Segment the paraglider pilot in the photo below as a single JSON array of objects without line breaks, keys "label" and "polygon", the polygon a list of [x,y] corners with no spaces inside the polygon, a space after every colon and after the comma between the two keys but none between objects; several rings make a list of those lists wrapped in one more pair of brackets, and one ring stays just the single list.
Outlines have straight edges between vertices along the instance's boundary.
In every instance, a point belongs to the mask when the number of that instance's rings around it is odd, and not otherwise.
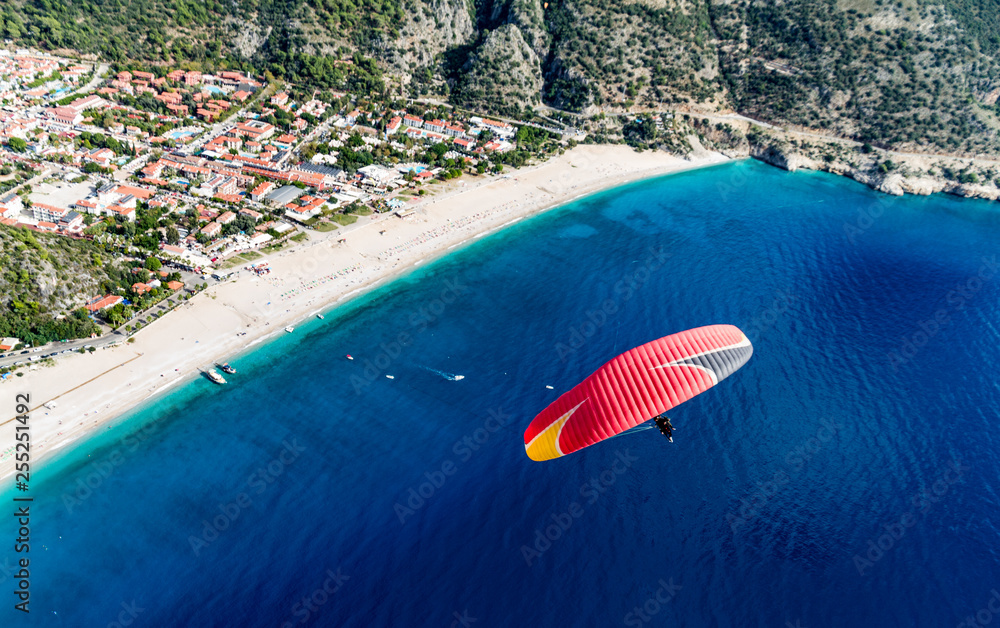
[{"label": "paraglider pilot", "polygon": [[667,438],[669,442],[673,442],[672,435],[674,428],[669,418],[663,415],[661,415],[654,418],[654,422],[659,428],[662,434]]}]

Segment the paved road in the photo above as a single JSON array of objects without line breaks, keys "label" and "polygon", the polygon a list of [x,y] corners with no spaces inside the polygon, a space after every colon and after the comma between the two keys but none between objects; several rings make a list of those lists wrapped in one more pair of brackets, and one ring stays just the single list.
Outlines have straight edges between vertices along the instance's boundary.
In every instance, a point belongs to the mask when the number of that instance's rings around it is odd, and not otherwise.
[{"label": "paved road", "polygon": [[[47,356],[52,357],[77,350],[82,347],[92,346],[98,349],[113,344],[124,342],[128,337],[124,330],[110,332],[94,339],[80,339],[63,342],[54,342],[43,346],[17,352],[0,357],[0,367],[14,364],[29,365]],[[156,320],[170,309],[165,300],[132,318],[131,324],[140,323],[145,326]],[[211,285],[222,283],[217,280],[200,276],[193,273],[182,272],[182,278],[188,286],[198,283],[207,283]],[[29,363],[28,358],[34,358]]]},{"label": "paved road", "polygon": [[[15,364],[28,365],[39,360],[44,356],[66,352],[70,352],[86,346],[92,346],[99,348],[125,340],[125,334],[117,332],[112,332],[95,339],[80,339],[71,341],[50,343],[41,347],[31,349],[27,354],[20,352],[0,358],[0,366],[9,366]],[[32,358],[31,363],[28,358]]]},{"label": "paved road", "polygon": [[52,174],[54,166],[46,162],[38,162],[46,165],[40,173],[12,188],[4,193],[6,194],[10,192],[19,192],[24,186],[29,185],[33,187],[39,184]]},{"label": "paved road", "polygon": [[67,95],[76,95],[91,91],[96,88],[98,84],[102,81],[109,68],[109,65],[103,63],[98,66],[97,70],[91,80],[85,85],[75,90]]},{"label": "paved road", "polygon": [[[551,132],[562,136],[571,137],[587,136],[585,132],[577,128],[562,129],[524,121],[492,114],[488,118],[515,124],[521,126],[528,126],[537,128]],[[431,98],[419,98],[417,99],[407,98],[408,102],[413,102],[421,104],[429,104],[437,106],[441,106],[455,110],[459,109],[450,104]],[[464,111],[478,115],[468,110],[462,109]]]}]

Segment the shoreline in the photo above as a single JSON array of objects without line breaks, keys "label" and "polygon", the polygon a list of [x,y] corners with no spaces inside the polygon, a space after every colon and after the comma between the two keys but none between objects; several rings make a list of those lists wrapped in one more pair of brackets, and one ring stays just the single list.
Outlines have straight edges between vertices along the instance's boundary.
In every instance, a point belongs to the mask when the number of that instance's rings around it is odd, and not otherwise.
[{"label": "shoreline", "polygon": [[[237,279],[210,287],[137,333],[133,344],[124,343],[86,355],[70,354],[6,383],[7,408],[14,408],[14,394],[28,392],[31,396],[32,463],[35,471],[54,453],[71,445],[79,445],[139,405],[201,375],[201,370],[246,352],[320,313],[343,305],[475,241],[532,217],[595,193],[653,177],[706,167],[732,161],[718,152],[685,159],[662,152],[637,153],[624,145],[582,145],[537,165],[472,182],[459,180],[443,186],[442,192],[409,207],[417,212],[410,221],[388,214],[365,217],[353,225],[325,233],[308,231],[310,242],[266,256],[273,273],[258,278],[240,269]],[[13,439],[0,443],[0,479],[14,474]],[[13,416],[0,419],[0,426],[13,422]],[[52,409],[42,405],[54,401]]]}]

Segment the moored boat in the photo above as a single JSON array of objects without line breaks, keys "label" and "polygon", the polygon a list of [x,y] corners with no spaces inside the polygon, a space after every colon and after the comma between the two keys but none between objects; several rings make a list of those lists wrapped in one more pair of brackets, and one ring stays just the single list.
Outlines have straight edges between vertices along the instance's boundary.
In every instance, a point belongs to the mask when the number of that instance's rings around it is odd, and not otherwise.
[{"label": "moored boat", "polygon": [[219,373],[213,369],[207,372],[206,375],[211,381],[217,384],[225,384],[227,383],[223,376]]}]

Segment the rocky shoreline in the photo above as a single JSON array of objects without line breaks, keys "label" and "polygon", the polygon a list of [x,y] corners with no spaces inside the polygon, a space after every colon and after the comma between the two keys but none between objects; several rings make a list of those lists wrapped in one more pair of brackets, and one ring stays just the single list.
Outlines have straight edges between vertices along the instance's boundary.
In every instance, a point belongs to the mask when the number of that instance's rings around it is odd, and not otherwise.
[{"label": "rocky shoreline", "polygon": [[[963,160],[959,158],[897,153],[875,149],[868,153],[863,153],[855,148],[848,151],[843,143],[829,144],[825,143],[809,144],[805,149],[797,143],[769,137],[765,142],[751,142],[748,153],[740,156],[748,156],[788,171],[803,169],[822,171],[849,177],[880,192],[898,196],[906,194],[925,195],[944,193],[970,198],[1000,200],[1000,188],[993,182],[999,179],[989,180],[985,183],[955,181],[942,173],[962,166],[963,171],[989,169],[993,162],[985,161]],[[892,164],[892,168],[882,168],[882,164]]]}]

